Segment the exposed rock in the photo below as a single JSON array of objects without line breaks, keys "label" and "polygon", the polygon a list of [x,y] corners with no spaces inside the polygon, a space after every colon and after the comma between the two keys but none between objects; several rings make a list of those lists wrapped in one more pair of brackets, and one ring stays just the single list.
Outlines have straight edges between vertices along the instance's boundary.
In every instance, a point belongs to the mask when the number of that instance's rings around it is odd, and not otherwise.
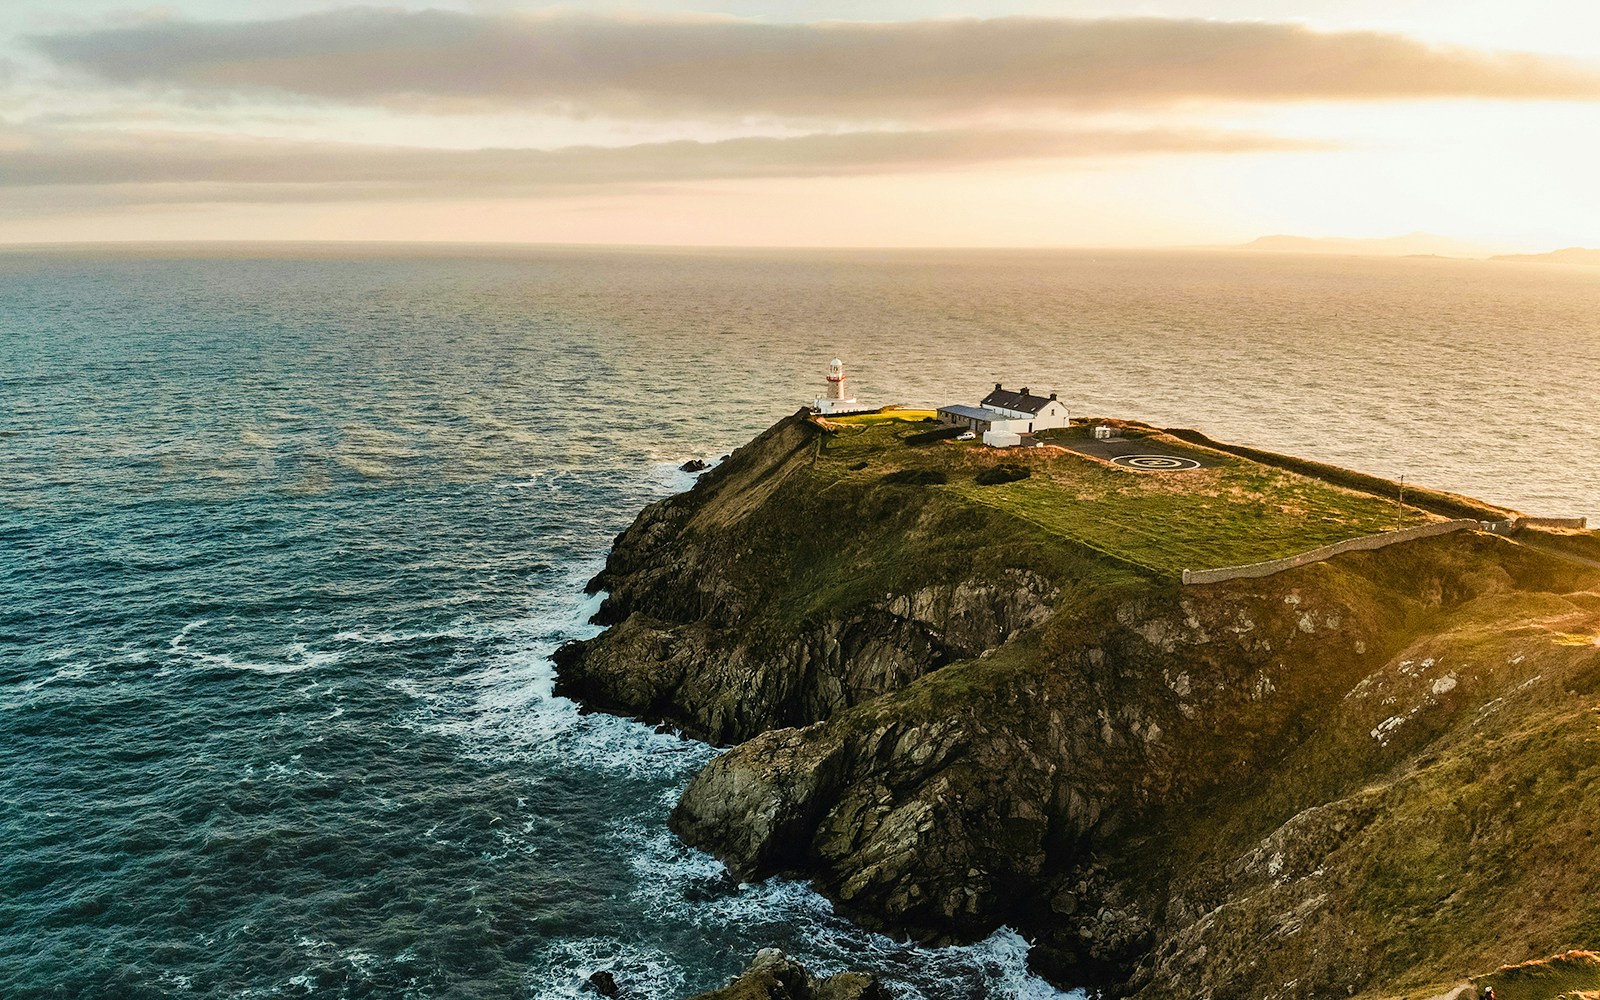
[{"label": "exposed rock", "polygon": [[698,996],[692,1000],[891,1000],[892,996],[872,975],[859,972],[846,972],[823,978],[814,977],[800,964],[788,958],[780,950],[768,948],[759,952],[744,973],[727,986]]},{"label": "exposed rock", "polygon": [[597,994],[603,997],[614,998],[619,996],[620,988],[613,974],[608,971],[603,970],[593,973],[589,978],[589,982]]},{"label": "exposed rock", "polygon": [[697,459],[692,459],[680,465],[680,471],[691,473],[697,473],[702,472],[710,467],[708,463],[703,460]]}]

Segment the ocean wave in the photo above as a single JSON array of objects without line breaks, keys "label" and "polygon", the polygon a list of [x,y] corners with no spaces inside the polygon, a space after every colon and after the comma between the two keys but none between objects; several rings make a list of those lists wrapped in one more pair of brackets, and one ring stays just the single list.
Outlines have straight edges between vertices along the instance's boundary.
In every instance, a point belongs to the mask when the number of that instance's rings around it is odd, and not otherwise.
[{"label": "ocean wave", "polygon": [[639,910],[661,927],[696,926],[720,938],[748,940],[750,952],[775,943],[820,975],[865,968],[882,976],[903,1000],[940,1000],[952,996],[1006,1000],[1084,1000],[1081,992],[1062,993],[1027,968],[1028,942],[1010,928],[1000,928],[984,940],[963,946],[925,947],[864,930],[836,912],[831,902],[804,882],[776,877],[753,883],[736,882],[716,858],[682,844],[661,822],[682,789],[674,787],[662,795],[657,814],[615,822],[608,833],[638,873],[634,895]]},{"label": "ocean wave", "polygon": [[530,1000],[592,1000],[595,994],[589,978],[601,971],[613,974],[622,990],[622,1000],[651,1000],[683,996],[688,980],[682,967],[662,950],[641,946],[635,942],[615,937],[583,937],[562,939],[529,964],[538,970],[529,976]]},{"label": "ocean wave", "polygon": [[307,642],[293,641],[279,647],[283,657],[277,659],[261,659],[238,656],[228,652],[213,652],[190,645],[191,636],[212,623],[210,619],[199,619],[185,625],[167,641],[164,650],[184,662],[199,666],[272,675],[291,674],[326,667],[340,662],[345,654],[338,651],[313,649]]},{"label": "ocean wave", "polygon": [[472,627],[470,636],[479,643],[467,659],[468,669],[429,689],[428,682],[413,679],[413,689],[429,692],[430,703],[417,714],[417,723],[428,731],[456,739],[467,753],[496,759],[546,763],[562,768],[591,769],[629,777],[663,776],[675,778],[703,764],[716,752],[702,744],[629,720],[605,714],[583,712],[576,703],[554,694],[555,671],[550,656],[563,641],[596,635],[601,629],[589,623],[606,594],[584,595],[580,587],[603,563],[599,559],[576,562],[564,574],[567,589],[537,614]]}]

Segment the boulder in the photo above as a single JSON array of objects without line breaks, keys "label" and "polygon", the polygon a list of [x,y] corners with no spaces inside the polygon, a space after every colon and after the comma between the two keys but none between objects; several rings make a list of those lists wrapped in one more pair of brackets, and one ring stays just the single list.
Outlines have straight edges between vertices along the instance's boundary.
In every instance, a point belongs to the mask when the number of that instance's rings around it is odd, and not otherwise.
[{"label": "boulder", "polygon": [[787,957],[779,949],[769,948],[759,951],[744,973],[723,988],[699,995],[691,1000],[891,1000],[891,995],[872,975],[859,972],[846,972],[823,978],[814,976],[801,964]]}]

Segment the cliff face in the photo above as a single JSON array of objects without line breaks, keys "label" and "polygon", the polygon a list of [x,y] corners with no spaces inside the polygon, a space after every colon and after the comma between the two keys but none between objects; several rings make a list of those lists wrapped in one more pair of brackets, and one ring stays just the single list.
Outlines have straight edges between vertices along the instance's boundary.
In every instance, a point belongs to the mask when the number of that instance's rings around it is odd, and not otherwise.
[{"label": "cliff face", "polygon": [[973,503],[949,490],[866,474],[840,478],[818,467],[822,431],[791,418],[743,449],[689,493],[652,506],[620,539],[596,585],[611,592],[600,614],[611,630],[560,654],[561,688],[602,707],[673,722],[709,739],[739,743],[693,780],[672,818],[675,830],[746,876],[801,872],[862,921],[938,941],[976,937],[1008,923],[1036,940],[1035,965],[1059,982],[1143,997],[1329,997],[1413,989],[1591,941],[1600,929],[1600,757],[1595,706],[1600,676],[1600,573],[1490,535],[1452,535],[1345,557],[1260,580],[1186,589],[1061,537],[998,504]]},{"label": "cliff face", "polygon": [[[693,491],[652,504],[620,538],[590,589],[608,591],[596,621],[613,627],[592,641],[571,644],[558,654],[560,692],[592,705],[671,722],[714,743],[738,742],[772,728],[807,724],[900,687],[950,662],[977,655],[1050,616],[1070,575],[1070,561],[1033,546],[984,511],[941,503],[920,489],[862,490],[809,475],[820,431],[797,416],[784,420],[702,478]],[[914,579],[900,573],[902,563],[919,567]]]}]

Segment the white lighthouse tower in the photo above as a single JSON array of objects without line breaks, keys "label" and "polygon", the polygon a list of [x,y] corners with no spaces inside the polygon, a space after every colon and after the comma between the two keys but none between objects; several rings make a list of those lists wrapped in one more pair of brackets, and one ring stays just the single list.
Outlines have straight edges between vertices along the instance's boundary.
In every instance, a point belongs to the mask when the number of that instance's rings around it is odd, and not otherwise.
[{"label": "white lighthouse tower", "polygon": [[861,409],[855,398],[846,396],[846,378],[843,361],[835,357],[829,364],[826,379],[827,392],[825,396],[817,398],[813,404],[813,409],[822,414],[834,414],[855,412]]},{"label": "white lighthouse tower", "polygon": [[841,401],[845,399],[845,376],[843,363],[841,359],[835,358],[830,362],[826,382],[829,388],[828,399],[836,401]]}]

